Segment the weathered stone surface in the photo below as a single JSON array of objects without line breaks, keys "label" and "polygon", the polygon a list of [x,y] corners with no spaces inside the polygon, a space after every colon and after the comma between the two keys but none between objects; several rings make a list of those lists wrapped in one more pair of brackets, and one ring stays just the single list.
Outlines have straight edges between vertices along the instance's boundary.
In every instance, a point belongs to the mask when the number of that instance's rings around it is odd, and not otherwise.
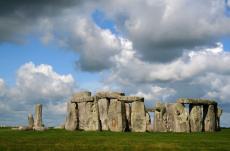
[{"label": "weathered stone surface", "polygon": [[191,132],[202,132],[203,126],[202,128],[203,116],[202,118],[203,109],[201,105],[196,105],[190,104],[189,108],[190,114],[189,113],[190,121],[190,128]]},{"label": "weathered stone surface", "polygon": [[186,104],[195,104],[199,105],[197,104],[204,105],[210,105],[211,104],[215,105],[218,103],[212,100],[202,99],[193,99],[185,98],[181,98],[176,101],[177,103]]},{"label": "weathered stone surface", "polygon": [[28,127],[32,129],[34,125],[34,119],[32,114],[29,114],[28,117]]},{"label": "weathered stone surface", "polygon": [[126,117],[126,131],[130,131],[131,129],[131,105],[129,103],[125,103],[125,107]]},{"label": "weathered stone surface", "polygon": [[173,132],[175,129],[175,119],[174,112],[175,114],[174,109],[174,107],[175,103],[166,103],[165,105],[165,109],[166,111],[164,116],[163,117],[163,128],[167,128],[166,129],[165,131],[169,132]]},{"label": "weathered stone surface", "polygon": [[80,102],[82,103],[78,103],[78,115],[79,125],[78,129],[80,130],[84,130],[85,126],[86,121],[85,123],[85,121],[87,117],[86,116],[86,102]]},{"label": "weathered stone surface", "polygon": [[146,131],[151,132],[152,131],[151,118],[149,113],[147,111],[145,117],[146,115]]},{"label": "weathered stone surface", "polygon": [[136,101],[132,103],[131,108],[131,123],[132,131],[135,132],[145,132],[146,130],[146,122],[145,111],[144,102],[143,102]]},{"label": "weathered stone surface", "polygon": [[89,102],[93,102],[94,101],[94,97],[90,96],[83,96],[79,97],[75,97],[71,99],[71,102],[74,103]]},{"label": "weathered stone surface", "polygon": [[84,130],[87,131],[96,131],[100,130],[99,116],[98,105],[96,100],[93,102],[87,102],[86,104],[85,115],[86,119],[85,117],[85,123]]},{"label": "weathered stone surface", "polygon": [[167,130],[166,119],[167,121],[166,109],[165,104],[157,102],[156,105],[157,110],[155,110],[154,119],[154,131],[159,132],[166,132]]},{"label": "weathered stone surface", "polygon": [[108,117],[109,121],[108,119],[109,130],[111,131],[120,132],[125,131],[126,124],[125,121],[125,106],[124,102],[119,101],[116,99],[111,99],[110,102],[108,113]]},{"label": "weathered stone surface", "polygon": [[155,112],[155,108],[146,108],[146,111],[149,112]]},{"label": "weathered stone surface", "polygon": [[217,109],[216,122],[216,130],[218,130],[219,132],[220,128],[220,118],[222,114],[223,110],[222,109],[218,107]]},{"label": "weathered stone surface", "polygon": [[42,120],[42,105],[41,104],[37,104],[35,107],[35,116],[34,127],[36,128],[43,127]]},{"label": "weathered stone surface", "polygon": [[179,103],[175,103],[174,107],[174,111],[175,127],[174,132],[190,132],[189,121],[189,115],[184,106],[185,105],[183,105]]},{"label": "weathered stone surface", "polygon": [[204,131],[208,132],[212,132],[216,130],[216,121],[215,106],[213,105],[205,105],[204,108]]},{"label": "weathered stone surface", "polygon": [[65,127],[66,130],[73,131],[77,129],[78,125],[78,115],[77,104],[69,102],[67,104],[67,114],[66,118]]},{"label": "weathered stone surface", "polygon": [[135,101],[137,101],[144,102],[144,98],[143,97],[133,96],[119,96],[118,100],[121,101],[123,101],[127,103],[131,103]]},{"label": "weathered stone surface", "polygon": [[83,92],[78,92],[73,95],[74,98],[80,97],[91,96],[91,92],[87,91],[81,91]]},{"label": "weathered stone surface", "polygon": [[98,102],[99,113],[100,121],[101,130],[109,130],[108,123],[108,114],[109,104],[109,100],[105,98],[101,99],[99,99]]},{"label": "weathered stone surface", "polygon": [[120,96],[124,96],[125,94],[121,92],[114,92],[104,91],[100,91],[102,92],[97,92],[96,95],[97,97],[102,98],[112,99],[116,99]]}]

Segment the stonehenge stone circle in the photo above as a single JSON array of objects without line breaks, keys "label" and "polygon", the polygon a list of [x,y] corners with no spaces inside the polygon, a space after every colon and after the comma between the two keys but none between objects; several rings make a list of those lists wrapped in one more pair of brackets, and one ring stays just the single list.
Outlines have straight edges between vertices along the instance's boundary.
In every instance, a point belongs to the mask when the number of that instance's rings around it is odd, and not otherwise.
[{"label": "stonehenge stone circle", "polygon": [[32,129],[34,125],[34,119],[32,114],[29,114],[28,117],[28,127]]},{"label": "stonehenge stone circle", "polygon": [[[154,108],[146,108],[144,102],[144,98],[137,96],[125,96],[125,93],[119,92],[114,92],[106,91],[98,92],[94,95],[87,91],[76,93],[72,96],[67,104],[67,112],[65,126],[65,130],[104,131],[122,132],[126,131],[139,132],[187,132],[212,132],[220,130],[220,117],[223,111],[218,106],[216,101],[204,99],[199,99],[181,98],[176,101],[176,103],[163,103],[157,102]],[[41,125],[42,120],[39,115],[40,108],[36,106],[35,123],[34,125]],[[150,116],[154,114],[154,118]],[[155,112],[152,114],[149,112]]]},{"label": "stonehenge stone circle", "polygon": [[34,125],[34,129],[40,129],[40,127],[43,127],[42,122],[42,105],[40,104],[36,104],[35,107],[35,118]]}]

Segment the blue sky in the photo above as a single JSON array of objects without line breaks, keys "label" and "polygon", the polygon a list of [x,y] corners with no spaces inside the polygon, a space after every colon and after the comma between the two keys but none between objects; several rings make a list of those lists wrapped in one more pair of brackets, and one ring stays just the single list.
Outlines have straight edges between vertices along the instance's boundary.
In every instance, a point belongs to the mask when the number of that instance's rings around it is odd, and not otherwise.
[{"label": "blue sky", "polygon": [[[27,112],[33,112],[33,100],[42,100],[44,105],[45,121],[54,126],[64,120],[66,107],[65,102],[72,93],[82,90],[89,90],[95,92],[101,90],[111,90],[124,91],[128,94],[145,96],[146,106],[152,107],[159,99],[163,102],[175,102],[176,98],[185,97],[204,98],[215,99],[224,109],[222,126],[230,126],[230,122],[227,118],[230,114],[230,95],[228,91],[230,87],[230,71],[229,67],[230,59],[230,25],[228,1],[212,0],[216,3],[198,1],[169,1],[165,0],[161,2],[139,1],[108,1],[101,0],[97,3],[90,1],[80,2],[69,0],[64,4],[60,1],[52,3],[39,2],[39,10],[34,3],[25,1],[6,3],[4,8],[9,7],[12,11],[2,8],[0,20],[0,73],[0,117],[4,124],[22,124],[17,121],[12,123],[19,117],[23,124],[26,123]],[[17,108],[21,109],[20,115],[15,116]],[[29,9],[20,9],[24,5]],[[43,87],[41,82],[46,82]],[[59,118],[58,122],[54,118]]]}]

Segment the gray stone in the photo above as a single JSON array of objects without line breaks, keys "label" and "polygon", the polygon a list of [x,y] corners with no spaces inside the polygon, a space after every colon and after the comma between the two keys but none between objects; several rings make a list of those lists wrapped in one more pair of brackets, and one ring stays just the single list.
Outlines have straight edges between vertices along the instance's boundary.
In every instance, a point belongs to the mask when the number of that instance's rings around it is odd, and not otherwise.
[{"label": "gray stone", "polygon": [[74,103],[89,102],[93,102],[94,101],[94,97],[90,96],[83,96],[79,97],[75,97],[71,99],[71,102]]},{"label": "gray stone", "polygon": [[30,127],[32,129],[34,125],[34,119],[32,114],[29,114],[28,117],[28,127]]},{"label": "gray stone", "polygon": [[66,130],[73,131],[77,129],[78,125],[78,115],[77,104],[69,102],[67,104],[67,114],[66,118],[65,127]]},{"label": "gray stone", "polygon": [[216,118],[215,109],[214,105],[205,105],[204,108],[204,131],[209,132],[214,132],[216,129]]},{"label": "gray stone", "polygon": [[183,105],[179,103],[175,103],[174,106],[174,111],[175,127],[174,132],[190,132],[189,121],[189,115],[184,106],[185,105]]},{"label": "gray stone", "polygon": [[202,128],[203,116],[202,118],[203,109],[201,105],[195,105],[191,104],[189,105],[190,115],[189,113],[190,121],[190,126],[191,132],[202,132],[203,126]]},{"label": "gray stone", "polygon": [[151,118],[149,113],[147,111],[146,114],[146,131],[151,132],[152,131]]},{"label": "gray stone", "polygon": [[96,95],[97,97],[102,98],[112,99],[116,99],[120,96],[124,96],[125,94],[121,92],[116,92],[104,91],[100,91],[102,92],[97,92]]},{"label": "gray stone", "polygon": [[127,103],[131,103],[137,101],[144,102],[144,98],[143,97],[133,96],[119,96],[118,99],[119,101],[123,101]]},{"label": "gray stone", "polygon": [[213,101],[214,100],[202,99],[195,99],[185,98],[181,98],[176,101],[177,103],[186,104],[190,104],[205,105],[212,105],[210,104],[214,105],[217,105],[217,102]]},{"label": "gray stone", "polygon": [[222,114],[223,110],[222,109],[218,107],[217,109],[216,122],[216,130],[218,130],[219,132],[220,128],[220,118]]},{"label": "gray stone", "polygon": [[36,104],[35,109],[35,118],[34,127],[36,128],[43,127],[42,120],[42,105],[40,104]]},{"label": "gray stone", "polygon": [[126,117],[126,131],[130,131],[131,129],[131,105],[129,103],[125,103],[125,107]]},{"label": "gray stone", "polygon": [[99,114],[100,120],[101,130],[109,130],[108,123],[108,114],[109,104],[109,100],[105,98],[101,99],[99,99],[98,102]]},{"label": "gray stone", "polygon": [[102,128],[100,128],[99,117],[98,104],[96,99],[94,102],[87,102],[85,106],[86,110],[85,108],[85,121],[84,130],[87,131],[98,131]]},{"label": "gray stone", "polygon": [[158,109],[155,110],[154,117],[154,131],[159,132],[165,132],[167,131],[167,127],[166,123],[167,117],[165,104],[157,102],[156,104],[156,108]]},{"label": "gray stone", "polygon": [[87,91],[81,91],[83,92],[78,92],[73,95],[73,98],[75,98],[87,96],[91,96],[91,92]]},{"label": "gray stone", "polygon": [[175,120],[174,111],[174,107],[175,103],[166,103],[165,106],[166,113],[164,114],[163,119],[163,128],[167,128],[166,129],[165,131],[170,132],[174,132],[175,130]]},{"label": "gray stone", "polygon": [[146,122],[145,111],[144,102],[143,102],[136,101],[132,103],[131,108],[131,123],[132,131],[135,132],[145,132],[146,130]]},{"label": "gray stone", "polygon": [[108,120],[109,130],[111,131],[120,132],[125,131],[126,124],[125,119],[125,106],[124,102],[119,101],[116,99],[111,99],[110,102],[108,113]]},{"label": "gray stone", "polygon": [[80,102],[82,103],[78,103],[78,115],[79,125],[78,129],[80,130],[84,130],[86,121],[85,121],[87,117],[86,116],[86,102]]}]

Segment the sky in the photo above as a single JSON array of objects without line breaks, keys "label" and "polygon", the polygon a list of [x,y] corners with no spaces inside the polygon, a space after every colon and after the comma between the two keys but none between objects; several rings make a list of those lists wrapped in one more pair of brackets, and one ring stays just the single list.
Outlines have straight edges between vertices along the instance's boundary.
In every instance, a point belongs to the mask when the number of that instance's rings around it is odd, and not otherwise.
[{"label": "sky", "polygon": [[34,104],[39,103],[43,104],[43,121],[46,126],[56,126],[65,122],[66,103],[71,95],[76,92],[88,90],[94,93],[98,91],[121,91],[129,95],[144,96],[146,107],[153,107],[157,101],[166,102],[173,102],[182,97],[215,99],[224,112],[221,118],[221,126],[230,127],[230,27],[230,1],[226,0],[128,0],[113,0],[109,1],[101,0],[92,1],[88,0],[42,0],[38,1],[20,0],[8,0],[0,3],[0,125],[26,125],[28,113],[34,113]]}]

